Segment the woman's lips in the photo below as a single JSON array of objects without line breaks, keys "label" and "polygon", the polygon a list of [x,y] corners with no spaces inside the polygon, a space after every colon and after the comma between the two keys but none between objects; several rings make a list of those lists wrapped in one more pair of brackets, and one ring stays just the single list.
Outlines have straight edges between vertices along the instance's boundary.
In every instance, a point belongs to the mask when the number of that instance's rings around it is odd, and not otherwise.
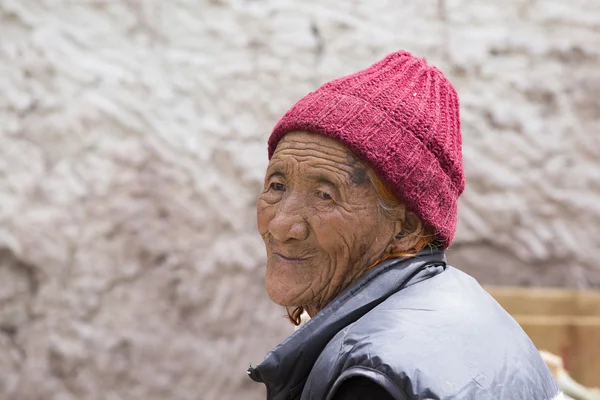
[{"label": "woman's lips", "polygon": [[311,257],[287,257],[279,253],[274,253],[274,255],[280,259],[280,260],[293,263],[298,263],[307,261],[313,258]]}]

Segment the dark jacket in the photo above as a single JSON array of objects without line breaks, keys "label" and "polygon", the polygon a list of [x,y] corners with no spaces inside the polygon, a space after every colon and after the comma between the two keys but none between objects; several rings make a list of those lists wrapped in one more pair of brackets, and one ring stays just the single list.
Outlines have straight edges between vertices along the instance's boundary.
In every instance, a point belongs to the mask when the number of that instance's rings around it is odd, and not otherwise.
[{"label": "dark jacket", "polygon": [[365,273],[358,281],[352,284],[305,325],[272,350],[258,366],[247,371],[252,379],[267,384],[267,399],[330,400],[347,379],[366,378],[381,386],[396,399],[504,399],[551,400],[559,394],[558,387],[533,344],[517,323],[473,278],[447,265],[444,252],[427,250],[413,258],[386,261]]}]

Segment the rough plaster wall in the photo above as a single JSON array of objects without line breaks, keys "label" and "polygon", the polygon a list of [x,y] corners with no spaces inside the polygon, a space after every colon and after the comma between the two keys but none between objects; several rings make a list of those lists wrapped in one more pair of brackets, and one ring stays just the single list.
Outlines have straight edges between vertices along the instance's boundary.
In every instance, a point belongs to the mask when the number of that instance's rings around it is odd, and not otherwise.
[{"label": "rough plaster wall", "polygon": [[424,1],[254,1],[0,0],[0,398],[9,400],[134,399],[262,399],[264,389],[248,380],[244,370],[292,330],[263,292],[264,250],[255,229],[254,206],[266,164],[266,138],[272,125],[293,102],[328,79],[362,68],[400,47],[426,57],[448,73],[460,93],[463,109],[464,155],[469,185],[461,203],[460,228],[449,259],[486,282],[600,287],[600,266],[594,256],[600,244],[600,8],[596,0]]}]

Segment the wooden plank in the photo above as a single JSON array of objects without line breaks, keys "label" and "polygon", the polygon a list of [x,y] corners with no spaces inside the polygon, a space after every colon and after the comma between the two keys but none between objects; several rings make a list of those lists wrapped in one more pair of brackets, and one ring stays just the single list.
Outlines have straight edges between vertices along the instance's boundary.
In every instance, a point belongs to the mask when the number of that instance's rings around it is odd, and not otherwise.
[{"label": "wooden plank", "polygon": [[546,350],[561,356],[567,369],[573,378],[584,385],[600,387],[600,292],[582,292],[562,289],[489,287],[486,288],[499,303],[515,318],[532,340],[538,349]]},{"label": "wooden plank", "polygon": [[600,387],[600,317],[571,317],[523,316],[516,315],[515,318],[535,344],[538,349],[549,351],[562,357],[566,369],[574,379],[586,386]]},{"label": "wooden plank", "polygon": [[498,287],[485,287],[492,295],[509,313],[513,314],[528,315],[558,315],[581,316],[600,316],[600,292],[592,291],[578,291],[548,288],[520,288]]}]

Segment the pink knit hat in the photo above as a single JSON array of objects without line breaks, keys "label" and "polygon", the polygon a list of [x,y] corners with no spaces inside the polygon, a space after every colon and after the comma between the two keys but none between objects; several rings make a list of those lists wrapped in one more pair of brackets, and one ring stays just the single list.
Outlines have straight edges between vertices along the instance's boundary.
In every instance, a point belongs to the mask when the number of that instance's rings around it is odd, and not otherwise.
[{"label": "pink knit hat", "polygon": [[407,206],[415,214],[436,234],[443,247],[449,247],[455,234],[457,219],[457,201],[465,186],[463,169],[458,96],[453,86],[438,69],[404,51],[400,51],[389,55],[365,70],[328,82],[303,98],[290,109],[276,125],[268,141],[270,160],[280,139],[287,133],[294,131],[307,131],[324,135],[338,140],[371,166],[377,174]]}]

